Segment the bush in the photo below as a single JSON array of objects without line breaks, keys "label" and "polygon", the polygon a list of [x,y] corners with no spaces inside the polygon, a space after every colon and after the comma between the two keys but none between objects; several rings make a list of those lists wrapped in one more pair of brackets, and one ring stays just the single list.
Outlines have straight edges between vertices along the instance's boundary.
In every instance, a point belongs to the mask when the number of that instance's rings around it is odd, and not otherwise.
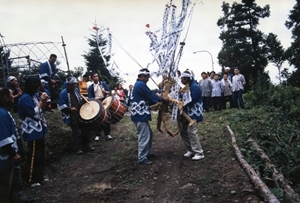
[{"label": "bush", "polygon": [[253,150],[252,145],[247,141],[250,137],[254,138],[265,151],[273,162],[286,177],[295,184],[300,185],[300,105],[300,88],[294,87],[275,86],[271,85],[267,90],[256,90],[254,89],[247,93],[244,98],[248,108],[252,108],[248,111],[236,111],[229,115],[230,126],[241,137],[238,140],[240,147],[244,149],[243,153],[247,160],[265,176],[270,178],[271,170],[267,169],[264,169],[264,160],[260,160],[260,159]]}]

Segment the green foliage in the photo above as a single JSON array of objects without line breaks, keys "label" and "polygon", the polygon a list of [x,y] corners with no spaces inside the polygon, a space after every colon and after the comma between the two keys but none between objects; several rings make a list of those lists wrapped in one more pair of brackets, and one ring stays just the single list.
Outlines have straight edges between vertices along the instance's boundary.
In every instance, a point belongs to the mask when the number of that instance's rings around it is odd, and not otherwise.
[{"label": "green foliage", "polygon": [[246,86],[246,90],[249,90],[251,83],[256,84],[259,75],[264,75],[264,70],[268,63],[267,56],[268,49],[264,46],[266,43],[266,39],[262,32],[257,29],[259,23],[259,19],[262,18],[269,17],[270,11],[269,4],[263,7],[257,6],[254,0],[243,0],[241,4],[235,2],[231,4],[223,2],[222,6],[223,16],[218,20],[217,24],[221,29],[220,40],[222,40],[223,47],[222,48],[218,55],[219,62],[222,66],[239,67],[240,71],[244,75],[247,82]]},{"label": "green foliage", "polygon": [[[112,88],[115,84],[120,83],[123,81],[121,77],[114,77],[112,76],[107,68],[109,65],[111,56],[110,55],[106,55],[106,47],[108,42],[107,41],[103,36],[103,34],[105,30],[102,26],[100,29],[101,30],[99,36],[99,46],[101,47],[101,51],[103,54],[103,58],[101,56],[96,39],[96,35],[92,34],[90,39],[89,37],[87,40],[90,47],[90,50],[84,54],[83,55],[87,68],[87,72],[91,74],[94,72],[97,72],[101,78],[101,80],[103,80],[107,82],[110,88]],[[104,57],[107,64],[107,66],[103,60]]]},{"label": "green foliage", "polygon": [[282,65],[285,60],[285,55],[284,53],[285,51],[282,46],[280,41],[278,40],[277,35],[273,34],[274,33],[269,33],[266,40],[266,47],[268,51],[268,60],[271,62],[277,67],[278,71],[278,76],[280,83],[281,84],[282,84],[281,75],[281,69]]},{"label": "green foliage", "polygon": [[296,0],[296,3],[293,8],[290,12],[289,18],[286,22],[285,24],[288,29],[291,29],[293,42],[292,42],[290,47],[286,50],[285,56],[288,60],[290,64],[294,66],[296,69],[292,74],[288,81],[288,84],[291,85],[300,87],[300,68],[299,70],[300,64],[300,17],[299,19],[300,13],[300,2]]},{"label": "green foliage", "polygon": [[271,188],[271,192],[277,197],[279,201],[283,202],[285,200],[284,191],[280,188]]},{"label": "green foliage", "polygon": [[243,153],[246,158],[255,168],[259,170],[264,177],[271,178],[272,170],[264,168],[265,164],[265,160],[261,160],[254,151],[250,142],[247,141],[249,137],[254,138],[267,154],[280,171],[291,181],[295,184],[300,184],[300,116],[300,109],[299,105],[300,99],[300,88],[279,86],[270,86],[270,88],[265,90],[253,90],[246,94],[245,95],[245,101],[247,102],[247,106],[253,108],[248,111],[237,111],[232,113],[229,117],[230,125],[234,132],[239,135],[238,143],[241,148],[244,148]]}]

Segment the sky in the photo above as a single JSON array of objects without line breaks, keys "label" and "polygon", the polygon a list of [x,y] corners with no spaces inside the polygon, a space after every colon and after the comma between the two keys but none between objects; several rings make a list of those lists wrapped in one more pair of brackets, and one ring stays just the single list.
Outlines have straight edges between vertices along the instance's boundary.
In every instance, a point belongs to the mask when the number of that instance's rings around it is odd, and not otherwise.
[{"label": "sky", "polygon": [[[152,56],[149,50],[150,41],[146,34],[146,24],[150,24],[150,30],[155,31],[162,27],[162,21],[165,5],[170,0],[55,0],[45,0],[41,1],[37,0],[0,0],[0,33],[4,36],[4,40],[6,44],[25,42],[42,42],[46,41],[57,42],[61,42],[61,35],[65,39],[68,61],[71,69],[79,66],[86,67],[82,55],[90,50],[86,40],[94,33],[92,27],[96,24],[110,29],[113,36],[119,43],[137,62],[133,60],[115,43],[112,44],[112,50],[116,62],[120,68],[124,79],[126,80],[125,87],[133,83],[136,79],[138,71],[141,67],[146,67],[152,60]],[[199,80],[201,72],[206,71],[211,71],[213,67],[216,72],[221,72],[221,67],[218,63],[217,56],[222,46],[221,40],[219,40],[220,28],[216,25],[217,21],[222,15],[221,7],[223,0],[191,0],[196,3],[190,28],[187,34],[183,55],[180,61],[179,68],[182,71],[188,68],[194,71],[197,80]],[[272,32],[277,35],[284,48],[289,47],[291,42],[291,31],[286,28],[284,24],[287,19],[289,14],[296,2],[295,0],[257,0],[256,2],[259,6],[270,5],[271,14],[269,18],[261,19],[258,28],[266,34]],[[277,68],[270,64],[267,69],[273,82],[278,84],[277,73]],[[56,49],[52,50],[61,57],[64,57],[64,51],[62,46],[58,44]],[[179,15],[182,0],[172,0],[178,7],[177,15]],[[62,63],[58,67],[67,71],[67,66],[63,58],[59,59]],[[149,80],[148,84],[150,88],[155,88],[155,84]],[[152,65],[149,70],[157,70],[157,66]],[[225,1],[231,4],[235,1],[229,0]],[[158,83],[160,78],[152,78]],[[282,68],[289,67],[286,62]],[[186,28],[183,32],[183,37],[186,33]],[[205,51],[194,54],[195,51]]]}]

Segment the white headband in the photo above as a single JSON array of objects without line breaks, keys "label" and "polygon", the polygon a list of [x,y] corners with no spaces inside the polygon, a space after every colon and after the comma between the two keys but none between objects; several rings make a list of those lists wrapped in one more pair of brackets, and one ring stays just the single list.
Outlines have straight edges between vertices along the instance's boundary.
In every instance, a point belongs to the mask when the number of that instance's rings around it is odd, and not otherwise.
[{"label": "white headband", "polygon": [[137,75],[150,75],[150,72],[148,72],[144,70],[145,71],[139,71],[139,74]]},{"label": "white headband", "polygon": [[192,77],[193,77],[191,73],[188,73],[184,72],[182,73],[180,78],[186,77],[192,79]]},{"label": "white headband", "polygon": [[74,77],[70,77],[72,78],[67,78],[67,81],[65,81],[69,84],[71,84],[78,83],[77,79]]}]

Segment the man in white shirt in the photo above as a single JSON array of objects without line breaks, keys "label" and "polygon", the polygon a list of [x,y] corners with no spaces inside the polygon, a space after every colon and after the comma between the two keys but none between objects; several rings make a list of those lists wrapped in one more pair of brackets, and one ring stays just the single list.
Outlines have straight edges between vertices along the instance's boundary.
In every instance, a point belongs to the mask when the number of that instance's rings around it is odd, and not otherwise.
[{"label": "man in white shirt", "polygon": [[[91,98],[98,99],[101,101],[102,101],[106,98],[105,97],[110,95],[110,90],[106,82],[102,81],[99,80],[99,76],[97,72],[96,72],[92,74],[93,84],[89,86],[88,91],[88,98]],[[112,139],[111,135],[110,134],[111,129],[110,128],[110,124],[109,124],[103,129],[107,139]],[[96,140],[98,141],[99,140],[99,136],[96,136],[95,139]]]},{"label": "man in white shirt", "polygon": [[[244,76],[241,74],[240,73],[239,69],[236,67],[234,70],[235,75],[233,76],[232,81],[233,101],[233,105],[235,108],[239,108],[239,107],[243,109],[245,108],[244,103],[242,96],[243,94],[244,86],[246,83]],[[239,102],[239,105],[238,104]]]}]

